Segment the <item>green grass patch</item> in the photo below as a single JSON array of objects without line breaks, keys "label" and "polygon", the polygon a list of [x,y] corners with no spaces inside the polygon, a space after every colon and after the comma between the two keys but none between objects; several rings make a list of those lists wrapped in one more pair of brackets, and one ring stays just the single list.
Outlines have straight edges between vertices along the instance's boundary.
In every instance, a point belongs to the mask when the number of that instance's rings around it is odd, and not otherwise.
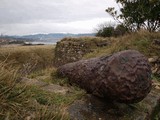
[{"label": "green grass patch", "polygon": [[34,98],[39,104],[46,105],[51,105],[62,106],[66,106],[70,104],[76,100],[77,99],[81,98],[85,93],[84,91],[76,87],[72,87],[72,90],[68,92],[68,93],[64,95],[65,94],[54,93],[42,90],[41,88],[34,86],[30,86],[26,89],[28,89],[27,92],[27,94],[32,94],[32,98]]}]

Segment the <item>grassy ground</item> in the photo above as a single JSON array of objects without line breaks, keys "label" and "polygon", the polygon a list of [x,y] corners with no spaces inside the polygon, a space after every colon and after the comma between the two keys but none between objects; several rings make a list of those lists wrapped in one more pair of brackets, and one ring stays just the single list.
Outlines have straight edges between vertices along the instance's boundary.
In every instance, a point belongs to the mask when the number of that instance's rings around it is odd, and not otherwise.
[{"label": "grassy ground", "polygon": [[43,46],[21,46],[1,47],[0,50],[0,106],[0,119],[13,120],[24,119],[31,120],[29,119],[40,120],[60,120],[69,119],[68,115],[63,110],[76,99],[81,98],[85,92],[80,89],[76,87],[71,87],[70,91],[66,94],[53,93],[43,90],[35,85],[33,86],[26,86],[19,83],[24,76],[31,79],[37,79],[44,82],[49,84],[51,83],[63,86],[69,86],[67,82],[62,78],[58,78],[55,73],[56,69],[53,67],[54,53],[54,45],[45,45]]},{"label": "grassy ground", "polygon": [[[35,98],[35,94],[37,95],[38,88],[35,92],[30,88],[26,87],[23,85],[17,85],[18,82],[20,78],[19,74],[18,74],[16,69],[8,65],[3,64],[5,63],[0,62],[0,76],[1,74],[0,81],[0,119],[3,120],[9,120],[28,119],[33,118],[36,120],[48,119],[52,119],[56,118],[57,119],[61,119],[62,115],[58,114],[56,114],[60,111],[59,109],[55,107],[55,109],[54,108],[54,104],[50,105],[45,105],[45,106],[38,101],[38,97],[36,100]],[[52,109],[54,109],[54,110],[49,110],[52,108],[49,107],[53,106]]]},{"label": "grassy ground", "polygon": [[[77,99],[79,99],[86,93],[80,89],[76,87],[72,87],[68,84],[67,79],[63,78],[58,78],[56,75],[56,69],[53,65],[54,57],[54,51],[55,45],[45,45],[43,46],[22,46],[0,47],[0,107],[0,119],[13,120],[21,119],[25,119],[30,120],[30,119],[41,120],[52,120],[52,119],[56,120],[69,119],[68,115],[64,111],[65,108]],[[133,49],[138,50],[144,54],[148,57],[156,55],[160,56],[159,48],[158,48],[152,44],[153,39],[160,39],[160,33],[149,33],[145,31],[141,31],[141,32],[123,36],[118,38],[106,38],[112,43],[108,46],[105,46],[94,50],[94,52],[85,55],[84,58],[88,58],[105,55],[107,54],[111,54],[115,52],[127,49]],[[36,86],[26,86],[18,83],[23,77],[27,77],[31,79],[37,79],[41,81],[45,82],[49,84],[55,84],[66,87],[70,87],[72,90],[65,95],[56,93],[48,92],[43,90]],[[94,38],[97,39],[106,39],[104,38]],[[154,77],[154,79],[160,79],[155,77]],[[87,38],[84,40],[88,40]]]},{"label": "grassy ground", "polygon": [[21,68],[22,72],[26,72],[28,73],[34,71],[34,70],[43,69],[50,66],[51,67],[53,66],[54,52],[54,46],[50,45],[45,45],[43,46],[22,46],[4,47],[0,47],[0,60],[1,62],[10,63],[15,67]]},{"label": "grassy ground", "polygon": [[84,57],[85,58],[90,58],[104,55],[108,54],[112,54],[119,51],[130,49],[138,50],[139,51],[148,57],[153,56],[155,55],[160,56],[160,51],[159,53],[160,48],[159,48],[152,44],[153,40],[156,39],[160,39],[160,32],[158,33],[150,33],[146,31],[139,31],[141,32],[129,34],[121,37],[115,38],[110,38],[111,44],[111,45],[105,47],[105,46],[101,48],[95,49],[93,53],[86,54]]}]

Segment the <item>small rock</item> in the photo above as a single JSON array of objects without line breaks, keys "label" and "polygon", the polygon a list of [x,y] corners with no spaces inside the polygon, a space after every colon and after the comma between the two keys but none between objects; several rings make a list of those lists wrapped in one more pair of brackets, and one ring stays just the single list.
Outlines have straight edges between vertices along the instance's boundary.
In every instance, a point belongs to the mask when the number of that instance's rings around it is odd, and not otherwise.
[{"label": "small rock", "polygon": [[159,57],[157,56],[153,56],[153,57],[148,59],[149,62],[152,63],[156,62],[157,61]]}]

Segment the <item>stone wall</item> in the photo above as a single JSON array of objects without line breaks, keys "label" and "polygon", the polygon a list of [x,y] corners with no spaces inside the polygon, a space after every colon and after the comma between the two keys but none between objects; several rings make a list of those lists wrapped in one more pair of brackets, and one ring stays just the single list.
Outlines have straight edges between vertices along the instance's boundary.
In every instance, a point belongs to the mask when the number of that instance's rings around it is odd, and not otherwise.
[{"label": "stone wall", "polygon": [[57,42],[55,50],[55,60],[54,62],[56,66],[64,65],[64,64],[77,61],[81,59],[82,59],[83,56],[88,53],[93,52],[95,48],[106,46],[109,44],[108,40],[106,39],[102,39],[101,37],[101,39],[94,37],[82,37],[80,38],[65,38],[58,42]]}]

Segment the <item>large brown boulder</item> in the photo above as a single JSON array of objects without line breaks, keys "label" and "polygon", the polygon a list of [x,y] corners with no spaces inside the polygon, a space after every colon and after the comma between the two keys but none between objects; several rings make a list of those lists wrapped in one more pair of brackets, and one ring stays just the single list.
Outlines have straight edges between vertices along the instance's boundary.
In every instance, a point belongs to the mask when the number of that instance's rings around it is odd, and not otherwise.
[{"label": "large brown boulder", "polygon": [[110,56],[105,56],[86,60],[82,60],[77,62],[67,64],[60,67],[59,67],[57,71],[59,75],[69,78],[69,82],[72,83],[76,84],[80,87],[86,90],[87,92],[97,96],[100,97],[104,98],[108,100],[121,102],[126,103],[133,103],[138,102],[145,98],[150,91],[151,89],[151,69],[147,59],[146,59],[144,55],[143,55],[137,51],[133,50],[125,50],[127,51],[122,51],[114,54]]}]

